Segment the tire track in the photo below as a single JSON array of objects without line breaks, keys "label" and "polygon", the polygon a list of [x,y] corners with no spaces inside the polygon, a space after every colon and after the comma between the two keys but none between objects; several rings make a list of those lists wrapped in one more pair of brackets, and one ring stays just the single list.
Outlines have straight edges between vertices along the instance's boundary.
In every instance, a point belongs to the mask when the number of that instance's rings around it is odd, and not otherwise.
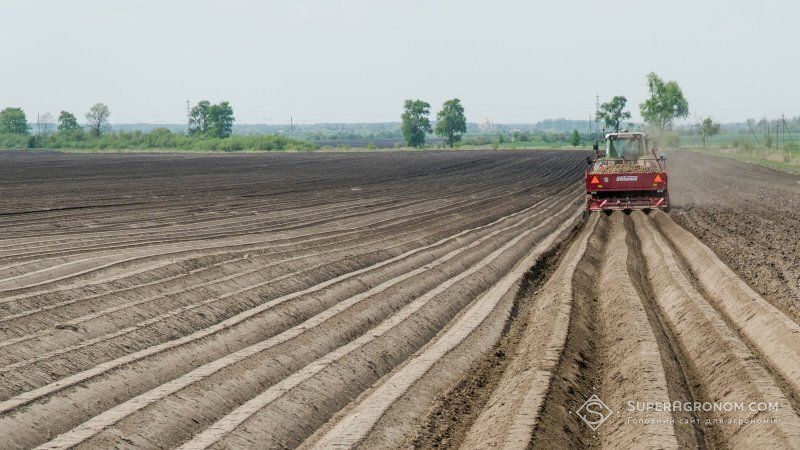
[{"label": "tire track", "polygon": [[[703,447],[724,448],[794,448],[800,441],[800,421],[794,379],[798,366],[795,323],[753,292],[703,244],[660,212],[646,215],[637,211],[626,217],[621,213],[592,215],[584,230],[566,251],[565,256],[542,290],[528,301],[533,302],[527,320],[519,321],[522,333],[499,380],[464,437],[427,436],[422,442],[443,442],[468,448],[586,447],[667,448]],[[612,411],[595,432],[576,415],[582,403],[595,393]],[[418,428],[434,422],[439,415],[458,414],[458,410],[441,410],[439,405],[419,420]],[[679,409],[628,409],[632,401],[634,405],[679,404]],[[777,410],[750,410],[757,403],[778,405]],[[345,442],[365,446],[375,442],[355,440]],[[441,395],[458,396],[460,392],[446,391]],[[700,409],[691,409],[696,401]]]}]

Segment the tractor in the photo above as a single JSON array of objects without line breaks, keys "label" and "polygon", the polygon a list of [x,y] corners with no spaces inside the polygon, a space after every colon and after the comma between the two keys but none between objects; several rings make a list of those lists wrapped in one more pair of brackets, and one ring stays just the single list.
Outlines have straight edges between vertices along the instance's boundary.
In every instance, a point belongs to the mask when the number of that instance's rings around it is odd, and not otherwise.
[{"label": "tractor", "polygon": [[587,157],[588,167],[585,172],[586,198],[586,209],[592,211],[628,210],[641,209],[656,209],[669,210],[668,179],[666,164],[666,159],[663,155],[656,157],[656,147],[649,147],[650,142],[644,132],[616,132],[606,134],[604,140],[605,150],[602,154],[597,141],[594,146],[594,156]]}]

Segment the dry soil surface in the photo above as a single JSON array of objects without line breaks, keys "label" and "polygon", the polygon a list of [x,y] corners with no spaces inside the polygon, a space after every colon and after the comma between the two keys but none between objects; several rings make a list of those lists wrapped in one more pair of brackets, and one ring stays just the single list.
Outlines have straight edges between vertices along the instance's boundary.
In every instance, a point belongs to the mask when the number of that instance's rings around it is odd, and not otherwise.
[{"label": "dry soil surface", "polygon": [[[710,248],[662,212],[593,214],[561,258],[551,276],[520,291],[506,332],[490,351],[434,402],[434,406],[403,443],[408,447],[521,448],[571,448],[594,447],[623,448],[800,448],[800,437],[797,433],[800,391],[800,329],[797,324],[798,241],[796,213],[800,189],[799,178],[756,166],[688,153],[671,154],[672,217],[709,241]],[[680,403],[680,410],[636,410],[648,403]],[[609,407],[587,405],[604,416],[579,409],[594,394]],[[774,411],[749,411],[752,402],[779,406]],[[594,431],[577,414],[592,420],[607,417]],[[722,410],[704,411],[705,403],[718,404]],[[700,402],[700,410],[685,405]]]},{"label": "dry soil surface", "polygon": [[[437,342],[445,353],[429,362],[458,376],[459,367],[491,346],[503,330],[520,277],[581,222],[579,176],[582,154],[558,152],[455,152],[357,154],[191,155],[76,155],[3,153],[0,168],[0,226],[0,442],[9,447],[204,446],[296,447],[365,390],[408,361],[425,346]],[[417,387],[418,376],[406,380]]]},{"label": "dry soil surface", "polygon": [[[571,152],[486,152],[222,155],[78,155],[3,153],[0,159],[0,446],[14,448],[182,447],[187,448],[333,448],[442,447],[790,448],[800,444],[800,333],[790,298],[744,282],[737,252],[724,253],[725,234],[709,234],[711,249],[661,211],[586,215],[582,209],[582,154]],[[687,225],[712,223],[715,192],[691,192],[687,181],[700,176],[697,189],[709,189],[718,173],[739,174],[766,198],[779,190],[783,175],[751,173],[733,161],[704,161],[680,154],[671,173],[676,218]],[[731,409],[655,408],[673,403],[734,405]],[[594,431],[585,420],[606,419]],[[768,273],[791,276],[796,267]]]},{"label": "dry soil surface", "polygon": [[796,322],[800,323],[800,177],[752,164],[741,163],[719,157],[688,152],[682,152],[672,158],[671,193],[675,206],[672,215],[675,220],[709,245],[720,257],[757,291]]}]

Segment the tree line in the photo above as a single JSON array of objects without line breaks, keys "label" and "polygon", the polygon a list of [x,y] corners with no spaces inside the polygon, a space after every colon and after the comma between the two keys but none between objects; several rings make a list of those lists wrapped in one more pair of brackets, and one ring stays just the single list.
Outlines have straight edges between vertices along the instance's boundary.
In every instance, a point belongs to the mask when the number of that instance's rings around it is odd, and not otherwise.
[{"label": "tree line", "polygon": [[[673,80],[665,81],[655,73],[651,71],[647,76],[647,82],[649,94],[648,98],[639,105],[641,116],[646,123],[651,134],[658,138],[664,137],[665,143],[672,146],[677,146],[677,135],[670,135],[664,133],[672,131],[674,120],[688,117],[689,113],[688,103],[678,83]],[[603,103],[596,112],[596,118],[604,122],[606,129],[619,132],[622,127],[623,121],[631,118],[631,113],[625,110],[627,103],[627,98],[621,95],[613,97],[610,101]],[[697,126],[697,132],[701,135],[704,147],[708,138],[718,133],[721,126],[710,118],[703,118]]]},{"label": "tree line", "polygon": [[232,136],[234,118],[232,106],[224,101],[214,105],[204,99],[192,108],[189,115],[189,133],[174,132],[162,127],[153,129],[148,132],[138,131],[111,131],[108,120],[111,114],[109,108],[101,102],[95,105],[85,114],[86,122],[81,125],[75,115],[67,111],[61,111],[57,120],[57,129],[55,133],[47,131],[53,117],[48,114],[37,118],[37,135],[31,135],[31,127],[22,108],[11,107],[0,110],[0,148],[36,148],[104,150],[109,149],[160,149],[218,151],[266,151],[291,149],[296,150],[313,150],[317,148],[314,144],[279,135],[264,135]]},{"label": "tree line", "polygon": [[[446,144],[451,147],[460,141],[466,130],[466,120],[460,100],[456,98],[445,102],[437,117],[436,125],[432,127],[429,117],[431,105],[423,100],[406,100],[401,118],[402,122],[402,135],[407,146],[420,147],[424,145],[427,134],[432,132],[442,137]],[[647,77],[649,96],[640,106],[640,114],[647,124],[650,132],[657,138],[661,138],[665,131],[671,131],[675,119],[688,117],[689,113],[688,104],[678,83],[672,80],[665,81],[652,71]],[[618,95],[601,105],[596,112],[596,118],[603,121],[607,129],[619,132],[624,121],[631,118],[631,112],[626,110],[627,100],[626,96]],[[705,138],[719,131],[719,125],[708,118],[701,122],[698,128],[705,143]],[[580,133],[574,129],[568,142],[575,147],[581,143]]]},{"label": "tree line", "polygon": [[[22,108],[14,107],[7,107],[0,111],[0,134],[10,134],[26,136],[30,134],[30,127],[25,113]],[[96,103],[85,115],[87,122],[86,126],[93,136],[100,136],[106,129],[110,112],[107,106],[101,103]],[[72,113],[65,111],[61,111],[57,121],[57,128],[58,132],[67,133],[73,133],[79,131],[83,131],[84,127],[79,124],[76,117]],[[51,116],[47,114],[40,118],[37,122],[40,134],[47,134],[47,126]]]},{"label": "tree line", "polygon": [[463,106],[462,106],[458,97],[444,102],[441,110],[437,115],[436,125],[432,127],[429,119],[430,109],[430,104],[421,100],[406,100],[404,104],[404,110],[401,116],[401,129],[403,138],[407,146],[418,148],[424,145],[427,134],[432,132],[440,136],[448,146],[453,147],[467,131],[467,124]]},{"label": "tree line", "polygon": [[[208,100],[203,100],[191,109],[189,116],[189,134],[198,137],[207,137],[226,138],[232,135],[234,118],[233,110],[227,100],[213,105]],[[108,107],[102,103],[97,103],[91,107],[85,115],[86,122],[85,126],[80,124],[75,115],[67,111],[61,111],[57,120],[57,131],[61,133],[74,134],[83,132],[87,129],[92,137],[99,137],[110,129],[109,120],[111,113]],[[0,134],[10,134],[24,136],[30,135],[31,128],[26,115],[22,108],[16,107],[8,107],[0,111]],[[48,133],[47,128],[51,119],[50,114],[46,114],[37,120],[38,133],[43,136]]]}]

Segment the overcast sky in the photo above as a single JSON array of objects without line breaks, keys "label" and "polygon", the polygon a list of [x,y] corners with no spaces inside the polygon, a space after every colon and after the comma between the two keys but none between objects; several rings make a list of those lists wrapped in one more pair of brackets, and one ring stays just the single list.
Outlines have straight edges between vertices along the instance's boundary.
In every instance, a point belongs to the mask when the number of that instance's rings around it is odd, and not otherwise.
[{"label": "overcast sky", "polygon": [[692,117],[710,116],[726,122],[759,116],[800,115],[800,1],[634,1],[318,0],[255,1],[85,0],[0,1],[0,41],[3,49],[0,67],[0,107],[21,106],[35,120],[36,113],[72,111],[79,117],[96,101],[109,105],[112,122],[184,123],[186,99],[230,100],[239,123],[286,123],[292,115],[296,123],[398,121],[404,98],[420,98],[432,103],[434,114],[446,98],[460,97],[470,121],[529,122],[558,117],[582,119],[593,113],[596,94],[604,101],[615,95],[626,95],[636,120],[639,104],[647,94],[645,76],[650,70],[680,83],[689,102]]}]

